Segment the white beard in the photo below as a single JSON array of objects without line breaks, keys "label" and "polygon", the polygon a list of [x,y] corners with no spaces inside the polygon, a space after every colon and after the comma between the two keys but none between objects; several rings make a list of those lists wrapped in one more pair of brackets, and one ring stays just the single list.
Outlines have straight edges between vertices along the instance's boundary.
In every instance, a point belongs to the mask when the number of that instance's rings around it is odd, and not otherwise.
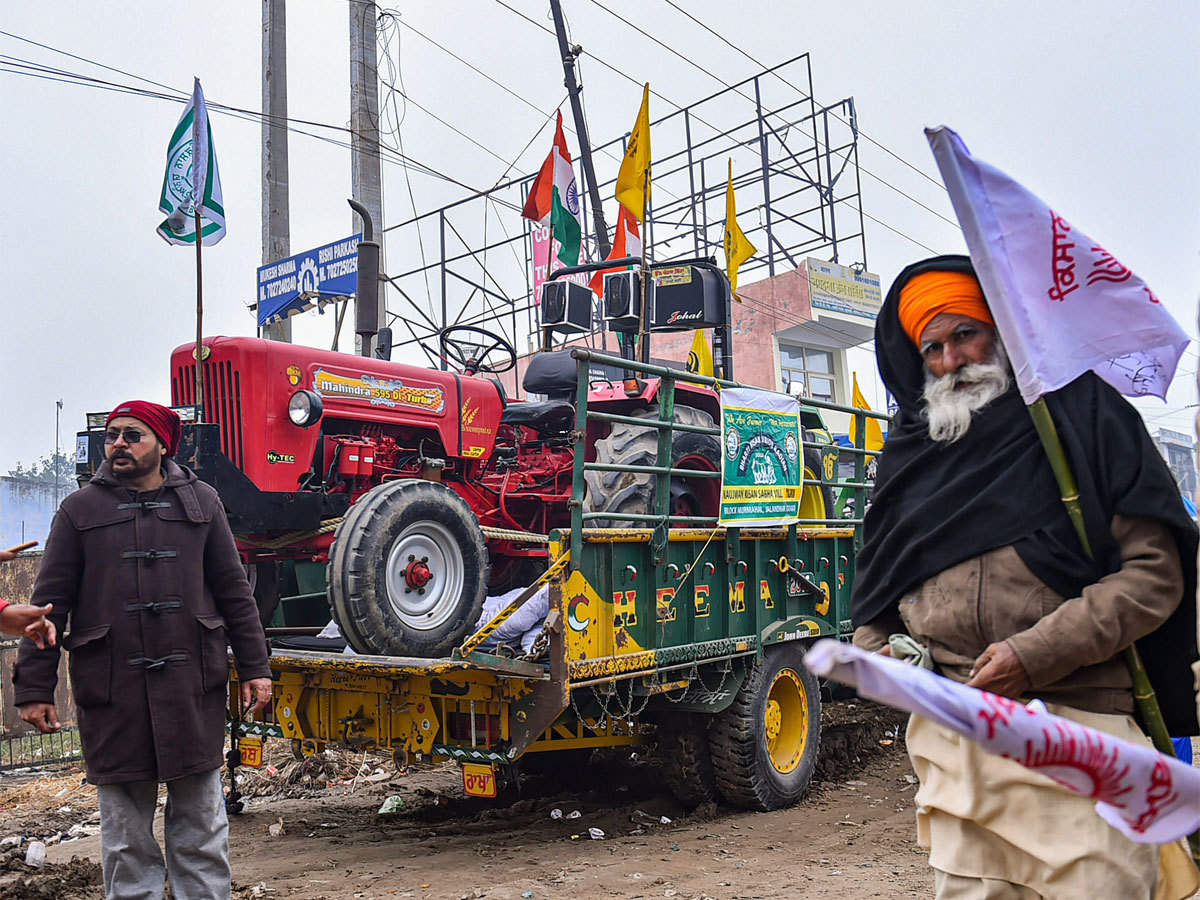
[{"label": "white beard", "polygon": [[927,372],[925,388],[922,395],[925,402],[924,414],[929,424],[930,436],[934,441],[952,443],[962,438],[969,428],[972,416],[1008,390],[1011,380],[1008,357],[997,339],[991,361],[966,365],[957,371],[938,378]]}]

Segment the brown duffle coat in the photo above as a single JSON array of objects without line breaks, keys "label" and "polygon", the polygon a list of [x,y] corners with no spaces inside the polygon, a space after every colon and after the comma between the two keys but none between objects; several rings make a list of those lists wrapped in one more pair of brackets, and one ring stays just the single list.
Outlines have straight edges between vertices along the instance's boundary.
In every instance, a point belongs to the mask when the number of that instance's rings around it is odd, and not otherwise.
[{"label": "brown duffle coat", "polygon": [[[69,670],[89,781],[98,784],[174,779],[219,768],[223,760],[229,644],[243,678],[270,677],[266,643],[253,596],[217,493],[188,469],[167,459],[164,484],[159,491],[136,494],[120,484],[106,461],[87,485],[65,498],[53,522],[32,599],[37,604],[54,603],[52,615],[69,655]],[[53,702],[60,648],[39,649],[28,638],[22,642],[13,676],[16,703]]]}]

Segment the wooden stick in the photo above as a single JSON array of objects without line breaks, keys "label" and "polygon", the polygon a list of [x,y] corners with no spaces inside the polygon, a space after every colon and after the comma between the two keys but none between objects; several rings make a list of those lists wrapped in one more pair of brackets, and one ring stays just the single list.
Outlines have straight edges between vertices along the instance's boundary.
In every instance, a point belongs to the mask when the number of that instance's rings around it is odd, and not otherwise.
[{"label": "wooden stick", "polygon": [[15,554],[34,547],[38,545],[38,541],[35,540],[22,543],[8,549],[7,552]]}]

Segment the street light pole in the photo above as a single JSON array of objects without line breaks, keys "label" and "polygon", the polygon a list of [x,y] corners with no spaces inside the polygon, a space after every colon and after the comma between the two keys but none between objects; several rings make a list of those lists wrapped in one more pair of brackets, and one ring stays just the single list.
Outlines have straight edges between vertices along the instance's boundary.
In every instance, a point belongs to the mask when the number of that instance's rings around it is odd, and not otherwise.
[{"label": "street light pole", "polygon": [[56,400],[55,448],[53,462],[54,484],[54,507],[57,511],[59,500],[59,496],[60,474],[59,470],[60,448],[60,416],[63,405],[63,399]]}]

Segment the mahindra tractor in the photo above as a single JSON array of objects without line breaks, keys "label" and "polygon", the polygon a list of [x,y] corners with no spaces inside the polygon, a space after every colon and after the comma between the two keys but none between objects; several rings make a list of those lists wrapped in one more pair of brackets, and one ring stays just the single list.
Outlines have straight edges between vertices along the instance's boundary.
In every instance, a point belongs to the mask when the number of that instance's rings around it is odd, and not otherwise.
[{"label": "mahindra tractor", "polygon": [[[202,357],[203,412],[185,425],[177,458],[218,490],[267,623],[279,594],[279,566],[288,560],[324,563],[327,602],[349,645],[360,653],[423,657],[444,656],[462,641],[479,619],[485,596],[531,584],[547,566],[547,533],[570,525],[570,504],[578,499],[586,512],[647,513],[654,510],[652,475],[588,470],[584,496],[572,497],[573,454],[581,447],[588,461],[653,467],[657,456],[657,429],[591,421],[578,444],[574,437],[577,365],[567,349],[550,350],[551,331],[591,328],[591,291],[557,280],[542,298],[543,351],[531,357],[521,386],[537,399],[511,400],[497,376],[516,367],[517,353],[502,336],[472,325],[447,328],[439,334],[439,353],[449,368],[440,370],[248,337],[214,337],[175,348],[171,358],[171,399],[175,408],[196,408],[196,356]],[[658,378],[624,379],[619,372],[593,372],[589,374],[588,408],[635,418],[658,417]],[[669,509],[677,516],[716,516],[720,479],[673,477]],[[671,467],[680,470],[717,471],[722,451],[716,434],[674,431]],[[714,427],[720,404],[713,390],[678,382],[674,421],[686,425]],[[727,322],[728,284],[722,275],[709,286],[726,308],[698,316],[664,307],[667,290],[658,292],[658,312],[674,328]],[[640,313],[635,272],[612,289],[629,303],[617,325]],[[78,452],[93,468],[102,458],[102,434],[94,428]],[[810,463],[808,477],[819,477],[820,461]],[[808,513],[823,519],[827,502]]]}]

